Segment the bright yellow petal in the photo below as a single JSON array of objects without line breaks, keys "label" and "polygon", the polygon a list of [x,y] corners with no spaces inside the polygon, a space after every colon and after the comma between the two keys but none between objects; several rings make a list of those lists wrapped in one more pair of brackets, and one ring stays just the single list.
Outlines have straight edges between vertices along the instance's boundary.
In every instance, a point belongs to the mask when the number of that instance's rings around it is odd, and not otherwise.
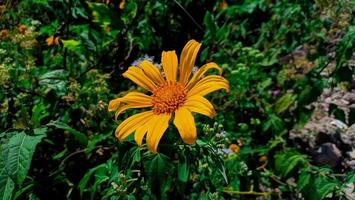
[{"label": "bright yellow petal", "polygon": [[199,69],[193,76],[191,80],[189,81],[187,86],[186,87],[188,90],[192,88],[202,77],[207,71],[211,69],[215,69],[219,71],[219,75],[221,75],[223,71],[216,63],[211,62],[204,65],[200,68]]},{"label": "bright yellow petal", "polygon": [[165,82],[165,81],[160,72],[158,68],[153,65],[152,63],[147,60],[145,60],[138,64],[138,65],[151,80],[158,85],[164,84]]},{"label": "bright yellow petal", "polygon": [[110,111],[114,111],[120,108],[121,104],[121,103],[125,103],[131,105],[139,106],[141,108],[146,107],[150,107],[151,105],[152,97],[142,93],[138,92],[131,92],[129,93],[123,97],[114,99],[109,102],[108,110]]},{"label": "bright yellow petal", "polygon": [[188,144],[193,144],[196,142],[197,136],[196,128],[193,115],[192,114],[188,109],[183,106],[181,107],[175,111],[175,114],[174,123],[178,130],[183,141]]},{"label": "bright yellow petal", "polygon": [[215,114],[215,111],[213,106],[208,100],[201,96],[192,96],[187,99],[183,106],[184,107],[188,109],[192,112],[196,112],[202,114],[211,118],[213,118]]},{"label": "bright yellow petal", "polygon": [[184,84],[187,83],[187,82],[192,71],[193,66],[194,67],[197,54],[201,46],[201,44],[194,40],[190,40],[185,46],[182,51],[180,58],[180,82]]},{"label": "bright yellow petal", "polygon": [[197,82],[195,86],[188,91],[187,96],[188,98],[192,96],[203,96],[208,94],[212,92],[221,89],[225,89],[228,93],[229,91],[229,85],[228,81],[221,76],[217,75],[210,75],[206,77]]},{"label": "bright yellow petal", "polygon": [[123,121],[116,129],[115,134],[117,138],[121,141],[125,140],[124,139],[138,128],[148,121],[150,117],[151,117],[154,115],[152,111],[147,111],[142,113],[136,114]]},{"label": "bright yellow petal", "polygon": [[112,100],[109,102],[108,111],[111,111],[109,112],[117,110],[120,104],[121,100],[121,98],[117,98],[113,100]]},{"label": "bright yellow petal", "polygon": [[176,54],[175,51],[163,51],[162,54],[161,63],[164,70],[165,76],[166,76],[166,80],[172,82],[176,82],[177,71],[178,67],[178,59]]},{"label": "bright yellow petal", "polygon": [[142,145],[142,141],[147,132],[147,131],[151,129],[151,127],[154,127],[154,123],[156,119],[155,118],[153,115],[148,121],[137,129],[134,135],[134,138],[137,144],[140,146]]},{"label": "bright yellow petal", "polygon": [[159,142],[167,128],[168,128],[170,117],[171,119],[171,114],[162,114],[158,115],[155,115],[155,120],[154,120],[150,122],[151,124],[149,129],[148,130],[146,141],[147,141],[147,146],[150,151],[154,153],[156,153]]},{"label": "bright yellow petal", "polygon": [[150,104],[149,106],[141,104],[127,104],[122,106],[121,106],[116,110],[115,115],[115,120],[117,120],[118,116],[123,112],[129,109],[134,108],[141,108],[150,107]]},{"label": "bright yellow petal", "polygon": [[138,67],[132,66],[133,67],[129,67],[128,70],[124,73],[123,74],[124,77],[129,79],[131,80],[139,86],[147,90],[152,91],[157,88],[156,84],[144,73],[142,69]]},{"label": "bright yellow petal", "polygon": [[47,38],[46,41],[47,45],[50,46],[54,44],[54,36],[51,36]]}]

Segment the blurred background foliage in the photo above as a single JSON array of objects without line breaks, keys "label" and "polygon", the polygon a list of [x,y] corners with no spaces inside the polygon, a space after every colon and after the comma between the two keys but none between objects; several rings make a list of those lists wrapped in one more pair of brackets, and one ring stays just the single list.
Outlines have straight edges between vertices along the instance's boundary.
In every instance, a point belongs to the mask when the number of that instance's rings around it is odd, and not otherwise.
[{"label": "blurred background foliage", "polygon": [[[313,104],[326,88],[340,87],[344,91],[355,91],[354,51],[355,47],[354,2],[346,0],[291,0],[196,1],[98,0],[94,1],[76,0],[0,0],[0,125],[0,199],[230,199],[352,199],[354,187],[355,178],[354,169],[341,163],[333,166],[317,164],[309,148],[297,146],[290,136],[291,131],[301,129],[311,118],[315,108]],[[160,142],[158,154],[151,154],[144,145],[139,148],[131,138],[121,144],[112,134],[118,122],[136,111],[129,111],[115,123],[113,114],[107,112],[107,103],[112,99],[138,88],[120,75],[134,62],[138,62],[145,58],[160,64],[160,51],[177,49],[178,53],[189,39],[195,39],[203,43],[196,66],[212,61],[218,63],[224,70],[224,76],[230,81],[231,93],[220,92],[209,96],[217,109],[217,117],[212,120],[197,115],[198,140],[195,145],[189,146],[182,143],[175,129],[171,127]],[[328,111],[350,127],[355,121],[355,107],[351,108],[346,118],[342,110],[335,107]],[[348,154],[341,152],[344,158],[351,159]]]}]

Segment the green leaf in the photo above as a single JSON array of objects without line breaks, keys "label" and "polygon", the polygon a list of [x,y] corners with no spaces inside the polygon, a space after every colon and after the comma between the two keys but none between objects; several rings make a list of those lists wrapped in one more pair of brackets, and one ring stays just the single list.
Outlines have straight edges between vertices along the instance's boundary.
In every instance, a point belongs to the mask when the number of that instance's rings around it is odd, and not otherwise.
[{"label": "green leaf", "polygon": [[48,72],[44,74],[39,77],[39,80],[50,79],[63,79],[67,78],[68,74],[68,72],[62,69],[60,69],[56,70],[48,71]]},{"label": "green leaf", "polygon": [[53,160],[57,160],[65,156],[68,151],[66,147],[65,149],[58,153],[52,157]]},{"label": "green leaf", "polygon": [[[138,12],[138,6],[136,2],[132,1],[127,1],[127,3],[125,5],[125,9],[123,9],[123,14],[121,16],[121,20],[122,20],[124,24],[129,24],[136,16]],[[114,22],[118,23],[115,21],[114,21]]]},{"label": "green leaf", "polygon": [[311,175],[305,171],[302,171],[297,182],[297,189],[300,191],[309,183],[311,179]]},{"label": "green leaf", "polygon": [[167,191],[170,187],[172,179],[169,175],[169,173],[170,175],[172,170],[172,166],[168,161],[168,157],[160,153],[154,155],[154,158],[148,162],[147,161],[148,171],[147,169],[149,179],[149,183],[151,188],[154,193],[162,195],[165,195]]},{"label": "green leaf", "polygon": [[355,171],[351,171],[353,172],[348,173],[345,178],[345,182],[350,183],[354,183],[355,181]]},{"label": "green leaf", "polygon": [[102,163],[104,164],[101,164],[95,167],[90,169],[83,177],[80,181],[78,185],[78,186],[80,193],[81,198],[82,196],[82,195],[85,190],[87,184],[91,177],[97,170],[104,169],[106,168],[106,163]]},{"label": "green leaf", "polygon": [[51,126],[53,126],[59,129],[62,129],[67,131],[73,135],[80,143],[81,144],[85,146],[88,144],[88,140],[87,136],[83,133],[73,128],[62,122],[58,121],[52,121],[46,125]]},{"label": "green leaf", "polygon": [[22,184],[28,172],[36,146],[42,139],[45,135],[47,128],[37,128],[39,129],[34,129],[32,134],[30,135],[23,132],[15,132],[7,133],[12,136],[8,139],[4,140],[0,147],[1,156],[0,159],[0,188],[1,200],[11,199],[15,184],[20,185]]},{"label": "green leaf", "polygon": [[64,48],[66,48],[71,51],[75,52],[79,50],[80,48],[80,43],[81,45],[80,41],[74,40],[70,39],[72,40],[61,40],[63,44]]},{"label": "green leaf", "polygon": [[32,119],[33,123],[37,126],[39,126],[42,119],[48,116],[49,116],[49,112],[46,110],[51,106],[49,105],[45,105],[41,102],[37,104],[32,108]]},{"label": "green leaf", "polygon": [[323,199],[331,192],[337,187],[337,184],[335,183],[330,182],[321,184],[317,185],[320,186],[317,191],[319,193],[320,199]]},{"label": "green leaf", "polygon": [[206,12],[205,16],[204,17],[204,23],[207,29],[213,38],[216,34],[217,26],[215,22],[215,20],[213,16],[210,12]]},{"label": "green leaf", "polygon": [[275,155],[275,166],[276,170],[280,172],[280,174],[282,177],[286,177],[290,172],[298,166],[300,165],[304,165],[308,162],[305,156],[295,151],[292,150],[285,153],[280,153]]},{"label": "green leaf", "polygon": [[277,100],[276,104],[275,102],[274,110],[276,114],[279,114],[285,111],[292,105],[295,100],[295,96],[293,94],[287,93],[285,94]]},{"label": "green leaf", "polygon": [[12,178],[14,182],[20,185],[24,180],[27,174],[32,158],[36,145],[40,142],[45,135],[44,134],[40,134],[33,136],[28,135],[24,132],[20,132],[15,135],[9,139],[8,143],[6,143],[1,146],[2,154],[2,158],[0,162],[3,162],[2,166],[4,166],[7,175]]},{"label": "green leaf", "polygon": [[189,169],[188,160],[185,155],[184,158],[184,159],[179,161],[178,168],[178,179],[183,182],[187,182],[189,177]]},{"label": "green leaf", "polygon": [[272,131],[274,132],[272,133],[281,133],[284,129],[284,123],[279,117],[274,114],[271,114],[267,120],[263,125],[263,131],[266,131],[270,129],[270,127]]},{"label": "green leaf", "polygon": [[139,147],[134,147],[129,151],[132,152],[131,161],[132,159],[130,166],[131,169],[133,167],[135,163],[137,163],[141,161],[141,148]]},{"label": "green leaf", "polygon": [[64,70],[61,69],[57,70],[49,71],[38,78],[39,80],[39,84],[45,87],[50,88],[56,91],[57,94],[61,96],[66,94],[66,90],[68,72]]},{"label": "green leaf", "polygon": [[35,4],[39,4],[44,6],[47,7],[49,6],[48,1],[49,0],[33,0],[31,1]]},{"label": "green leaf", "polygon": [[5,169],[3,169],[0,173],[0,200],[10,200],[12,196],[12,195],[15,185],[11,178],[9,177],[4,173]]}]

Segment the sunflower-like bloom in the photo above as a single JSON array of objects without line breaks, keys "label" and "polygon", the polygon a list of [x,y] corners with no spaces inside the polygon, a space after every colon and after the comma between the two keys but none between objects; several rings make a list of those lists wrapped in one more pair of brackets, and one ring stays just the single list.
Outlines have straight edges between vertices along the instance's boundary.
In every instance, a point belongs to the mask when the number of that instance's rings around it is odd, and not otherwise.
[{"label": "sunflower-like bloom", "polygon": [[[131,92],[124,96],[110,101],[108,111],[116,111],[115,115],[116,117],[126,110],[132,108],[150,108],[150,110],[136,114],[123,121],[117,128],[115,132],[116,137],[121,141],[134,132],[134,138],[137,144],[140,146],[145,135],[148,149],[152,152],[156,154],[159,142],[169,125],[169,121],[172,120],[178,131],[183,141],[187,144],[195,144],[197,136],[194,118],[192,112],[199,113],[207,116],[211,118],[216,114],[213,106],[204,96],[214,91],[221,89],[229,90],[229,82],[221,76],[223,70],[215,63],[208,63],[202,66],[197,72],[192,75],[192,69],[194,65],[197,54],[200,48],[201,44],[194,40],[190,40],[183,49],[180,58],[180,67],[178,67],[178,58],[175,51],[163,51],[161,61],[164,77],[161,73],[151,62],[144,60],[136,66],[132,66],[122,75],[146,90],[149,91],[150,95],[138,92]],[[214,69],[218,70],[220,75],[203,76],[209,69]]]}]

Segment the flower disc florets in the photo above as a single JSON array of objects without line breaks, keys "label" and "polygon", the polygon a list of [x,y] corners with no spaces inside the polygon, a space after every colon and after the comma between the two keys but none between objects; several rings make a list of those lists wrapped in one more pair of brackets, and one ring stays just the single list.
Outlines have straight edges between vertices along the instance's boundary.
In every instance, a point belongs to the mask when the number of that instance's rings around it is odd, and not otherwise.
[{"label": "flower disc florets", "polygon": [[152,100],[152,105],[154,114],[170,113],[174,112],[177,109],[181,106],[182,106],[186,99],[186,92],[185,88],[182,84],[178,83],[167,83],[163,85],[162,85],[155,90],[153,91]]}]

